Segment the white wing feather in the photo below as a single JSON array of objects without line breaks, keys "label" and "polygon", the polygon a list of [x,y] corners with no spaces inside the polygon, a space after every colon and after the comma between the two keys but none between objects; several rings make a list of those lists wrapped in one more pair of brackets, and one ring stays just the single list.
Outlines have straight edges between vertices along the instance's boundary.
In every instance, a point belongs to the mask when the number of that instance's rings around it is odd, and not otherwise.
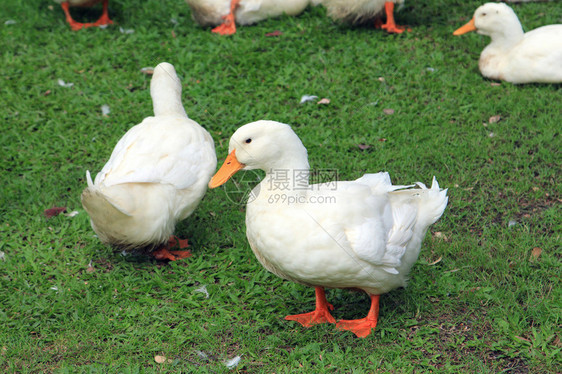
[{"label": "white wing feather", "polygon": [[[186,189],[197,181],[202,168],[206,169],[206,159],[213,159],[209,155],[209,147],[200,131],[194,131],[189,127],[185,127],[179,132],[176,121],[192,121],[185,118],[176,118],[165,123],[160,115],[158,118],[148,117],[140,124],[130,129],[117,144],[108,162],[96,177],[95,185],[101,183],[107,186],[125,183],[160,183],[173,185],[176,189]],[[175,126],[173,130],[174,137],[169,137],[168,126]],[[201,139],[192,139],[195,137],[201,137]]]}]

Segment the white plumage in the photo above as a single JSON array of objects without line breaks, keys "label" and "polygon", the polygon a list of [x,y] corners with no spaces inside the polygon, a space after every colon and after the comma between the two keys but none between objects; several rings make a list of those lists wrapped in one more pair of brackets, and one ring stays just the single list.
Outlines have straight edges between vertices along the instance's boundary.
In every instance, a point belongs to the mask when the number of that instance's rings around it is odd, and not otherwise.
[{"label": "white plumage", "polygon": [[453,33],[459,35],[476,30],[480,34],[489,36],[491,40],[490,44],[483,49],[479,60],[479,68],[483,76],[493,79],[502,80],[514,83],[562,83],[562,24],[544,26],[525,33],[517,16],[510,7],[502,3],[488,3],[479,7],[475,12],[471,21]]},{"label": "white plumage", "polygon": [[155,68],[151,84],[151,92],[155,115],[144,119],[141,123],[131,128],[117,143],[109,160],[93,181],[87,171],[88,186],[82,194],[82,202],[91,219],[92,226],[102,242],[124,249],[153,249],[166,243],[178,221],[186,218],[193,212],[205,193],[209,179],[216,167],[216,158],[213,141],[209,133],[194,121],[188,118],[181,102],[181,84],[172,65],[163,62]]},{"label": "white plumage", "polygon": [[231,34],[236,31],[235,24],[244,25],[250,25],[269,18],[280,16],[284,14],[291,16],[300,14],[309,4],[310,0],[185,0],[191,9],[193,19],[203,26],[216,26],[227,22],[229,27],[225,27],[228,31],[218,28],[213,31],[225,34]]},{"label": "white plumage", "polygon": [[[417,189],[410,186],[393,186],[387,173],[367,174],[357,180],[333,182],[317,185],[309,185],[293,177],[309,170],[306,148],[288,125],[270,121],[260,121],[241,126],[230,139],[230,155],[210,183],[213,188],[225,182],[236,170],[260,168],[266,171],[265,179],[253,190],[255,198],[247,204],[246,221],[247,237],[253,252],[264,267],[282,278],[318,288],[328,287],[362,289],[370,295],[376,296],[406,284],[408,273],[417,259],[427,227],[440,218],[447,204],[446,190],[441,190],[435,178],[430,189],[419,182]],[[374,326],[351,328],[344,323],[338,327],[352,330],[359,336],[366,336]],[[299,316],[289,316],[306,326],[319,322],[315,317],[302,321]]]},{"label": "white plumage", "polygon": [[[335,20],[355,24],[360,24],[375,21],[377,25],[389,32],[400,33],[404,31],[404,28],[395,24],[394,17],[394,4],[402,5],[405,0],[312,0],[314,4],[321,4],[326,7],[328,16]],[[387,23],[383,25],[380,21],[384,13],[387,18]]]}]

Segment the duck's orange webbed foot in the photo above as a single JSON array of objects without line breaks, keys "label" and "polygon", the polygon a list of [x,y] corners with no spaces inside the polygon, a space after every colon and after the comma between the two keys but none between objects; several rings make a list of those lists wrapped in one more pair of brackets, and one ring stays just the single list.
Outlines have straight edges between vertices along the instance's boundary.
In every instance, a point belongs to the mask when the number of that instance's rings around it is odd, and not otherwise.
[{"label": "duck's orange webbed foot", "polygon": [[328,303],[325,297],[325,293],[323,287],[315,287],[316,295],[316,309],[313,311],[308,313],[293,315],[289,315],[284,318],[287,320],[295,321],[306,327],[310,327],[316,324],[327,323],[336,323],[335,318],[330,314],[329,310],[333,310],[334,308],[332,304]]},{"label": "duck's orange webbed foot", "polygon": [[379,301],[380,295],[371,295],[371,307],[367,317],[362,319],[352,320],[341,320],[336,323],[336,328],[340,330],[348,330],[352,331],[355,335],[361,338],[364,338],[370,334],[372,329],[376,327],[378,320],[379,305]]},{"label": "duck's orange webbed foot", "polygon": [[104,0],[103,7],[103,12],[100,18],[94,23],[83,23],[75,21],[70,14],[69,5],[68,0],[60,4],[65,14],[66,19],[70,26],[72,30],[77,31],[83,28],[96,27],[106,25],[113,24],[113,21],[109,18],[108,13],[108,0]]},{"label": "duck's orange webbed foot", "polygon": [[93,24],[91,25],[96,26],[104,26],[108,25],[113,24],[113,21],[109,18],[108,11],[108,0],[104,0],[103,5],[103,12],[99,19]]},{"label": "duck's orange webbed foot", "polygon": [[212,29],[212,33],[217,33],[221,35],[233,35],[236,31],[235,16],[234,14],[236,9],[239,4],[240,0],[231,0],[230,9],[230,13],[227,15],[222,17],[224,21],[222,24]]},{"label": "duck's orange webbed foot", "polygon": [[385,11],[387,19],[386,23],[380,26],[381,28],[385,30],[389,33],[401,33],[405,31],[411,31],[411,29],[404,26],[396,25],[394,17],[394,3],[388,0],[385,4]]},{"label": "duck's orange webbed foot", "polygon": [[183,249],[188,247],[188,239],[180,239],[175,236],[171,236],[168,241],[168,245],[155,251],[151,252],[151,254],[155,259],[160,260],[167,260],[174,261],[193,256],[189,250],[171,250],[168,248],[176,247],[176,245],[179,249]]},{"label": "duck's orange webbed foot", "polygon": [[391,24],[387,22],[380,27],[385,30],[389,33],[397,33],[399,34],[404,32],[405,31],[411,31],[411,29],[404,26],[396,25],[395,23],[391,23]]},{"label": "duck's orange webbed foot", "polygon": [[235,33],[236,32],[236,28],[234,16],[233,14],[229,14],[229,15],[223,17],[224,21],[222,24],[212,29],[212,33],[217,33],[221,35],[231,35]]},{"label": "duck's orange webbed foot", "polygon": [[366,317],[362,319],[352,320],[341,320],[336,323],[336,328],[340,330],[349,330],[353,332],[357,337],[364,338],[370,334],[372,329],[376,327],[377,323],[377,320],[373,320]]},{"label": "duck's orange webbed foot", "polygon": [[72,30],[76,31],[81,29],[85,27],[90,27],[87,25],[92,25],[90,24],[86,24],[75,21],[70,14],[69,5],[69,1],[64,1],[66,2],[61,3],[61,7],[63,10],[65,14],[66,20],[70,26]]}]

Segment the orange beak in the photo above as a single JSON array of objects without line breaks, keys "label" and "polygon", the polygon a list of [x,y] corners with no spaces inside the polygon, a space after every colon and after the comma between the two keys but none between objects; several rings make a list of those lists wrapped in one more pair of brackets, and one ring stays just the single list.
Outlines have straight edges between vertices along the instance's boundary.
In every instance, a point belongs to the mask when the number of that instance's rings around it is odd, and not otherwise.
[{"label": "orange beak", "polygon": [[457,36],[460,35],[476,30],[476,28],[474,24],[474,19],[473,17],[470,21],[463,26],[454,31],[453,35]]},{"label": "orange beak", "polygon": [[235,155],[235,150],[233,150],[227,157],[225,161],[221,167],[217,172],[211,179],[208,185],[210,189],[211,188],[215,188],[220,186],[228,181],[236,172],[245,167],[245,165],[240,163],[237,159]]}]

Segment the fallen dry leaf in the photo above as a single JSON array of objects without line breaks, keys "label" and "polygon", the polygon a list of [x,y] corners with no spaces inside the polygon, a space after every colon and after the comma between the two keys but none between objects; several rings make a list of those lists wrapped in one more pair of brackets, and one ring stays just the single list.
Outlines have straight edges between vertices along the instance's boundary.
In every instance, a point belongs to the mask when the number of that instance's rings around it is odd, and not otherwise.
[{"label": "fallen dry leaf", "polygon": [[148,75],[152,75],[154,72],[154,68],[152,67],[144,67],[140,69],[141,72]]},{"label": "fallen dry leaf", "polygon": [[492,81],[491,86],[499,86],[502,84],[497,82],[493,82]]},{"label": "fallen dry leaf", "polygon": [[442,240],[448,242],[449,240],[449,239],[444,233],[440,232],[437,232],[433,233],[433,235],[434,237]]},{"label": "fallen dry leaf", "polygon": [[438,259],[430,263],[428,263],[428,266],[432,266],[438,263],[442,260],[442,256],[441,255]]},{"label": "fallen dry leaf", "polygon": [[385,108],[387,109],[383,109],[383,113],[388,114],[386,115],[391,115],[395,113],[395,110],[390,108]]},{"label": "fallen dry leaf", "polygon": [[60,214],[66,211],[67,208],[65,207],[51,207],[53,208],[46,209],[44,210],[44,214],[47,218],[51,218]]},{"label": "fallen dry leaf", "polygon": [[159,363],[172,362],[172,360],[170,359],[168,359],[164,356],[158,355],[154,357],[155,362]]},{"label": "fallen dry leaf", "polygon": [[488,123],[491,124],[499,122],[501,120],[501,116],[499,115],[494,115],[489,118]]},{"label": "fallen dry leaf", "polygon": [[541,255],[542,251],[543,250],[539,247],[534,247],[531,252],[530,260],[537,260],[540,255]]},{"label": "fallen dry leaf", "polygon": [[279,36],[283,34],[281,31],[277,30],[274,31],[269,33],[264,34],[268,37],[273,36]]}]

